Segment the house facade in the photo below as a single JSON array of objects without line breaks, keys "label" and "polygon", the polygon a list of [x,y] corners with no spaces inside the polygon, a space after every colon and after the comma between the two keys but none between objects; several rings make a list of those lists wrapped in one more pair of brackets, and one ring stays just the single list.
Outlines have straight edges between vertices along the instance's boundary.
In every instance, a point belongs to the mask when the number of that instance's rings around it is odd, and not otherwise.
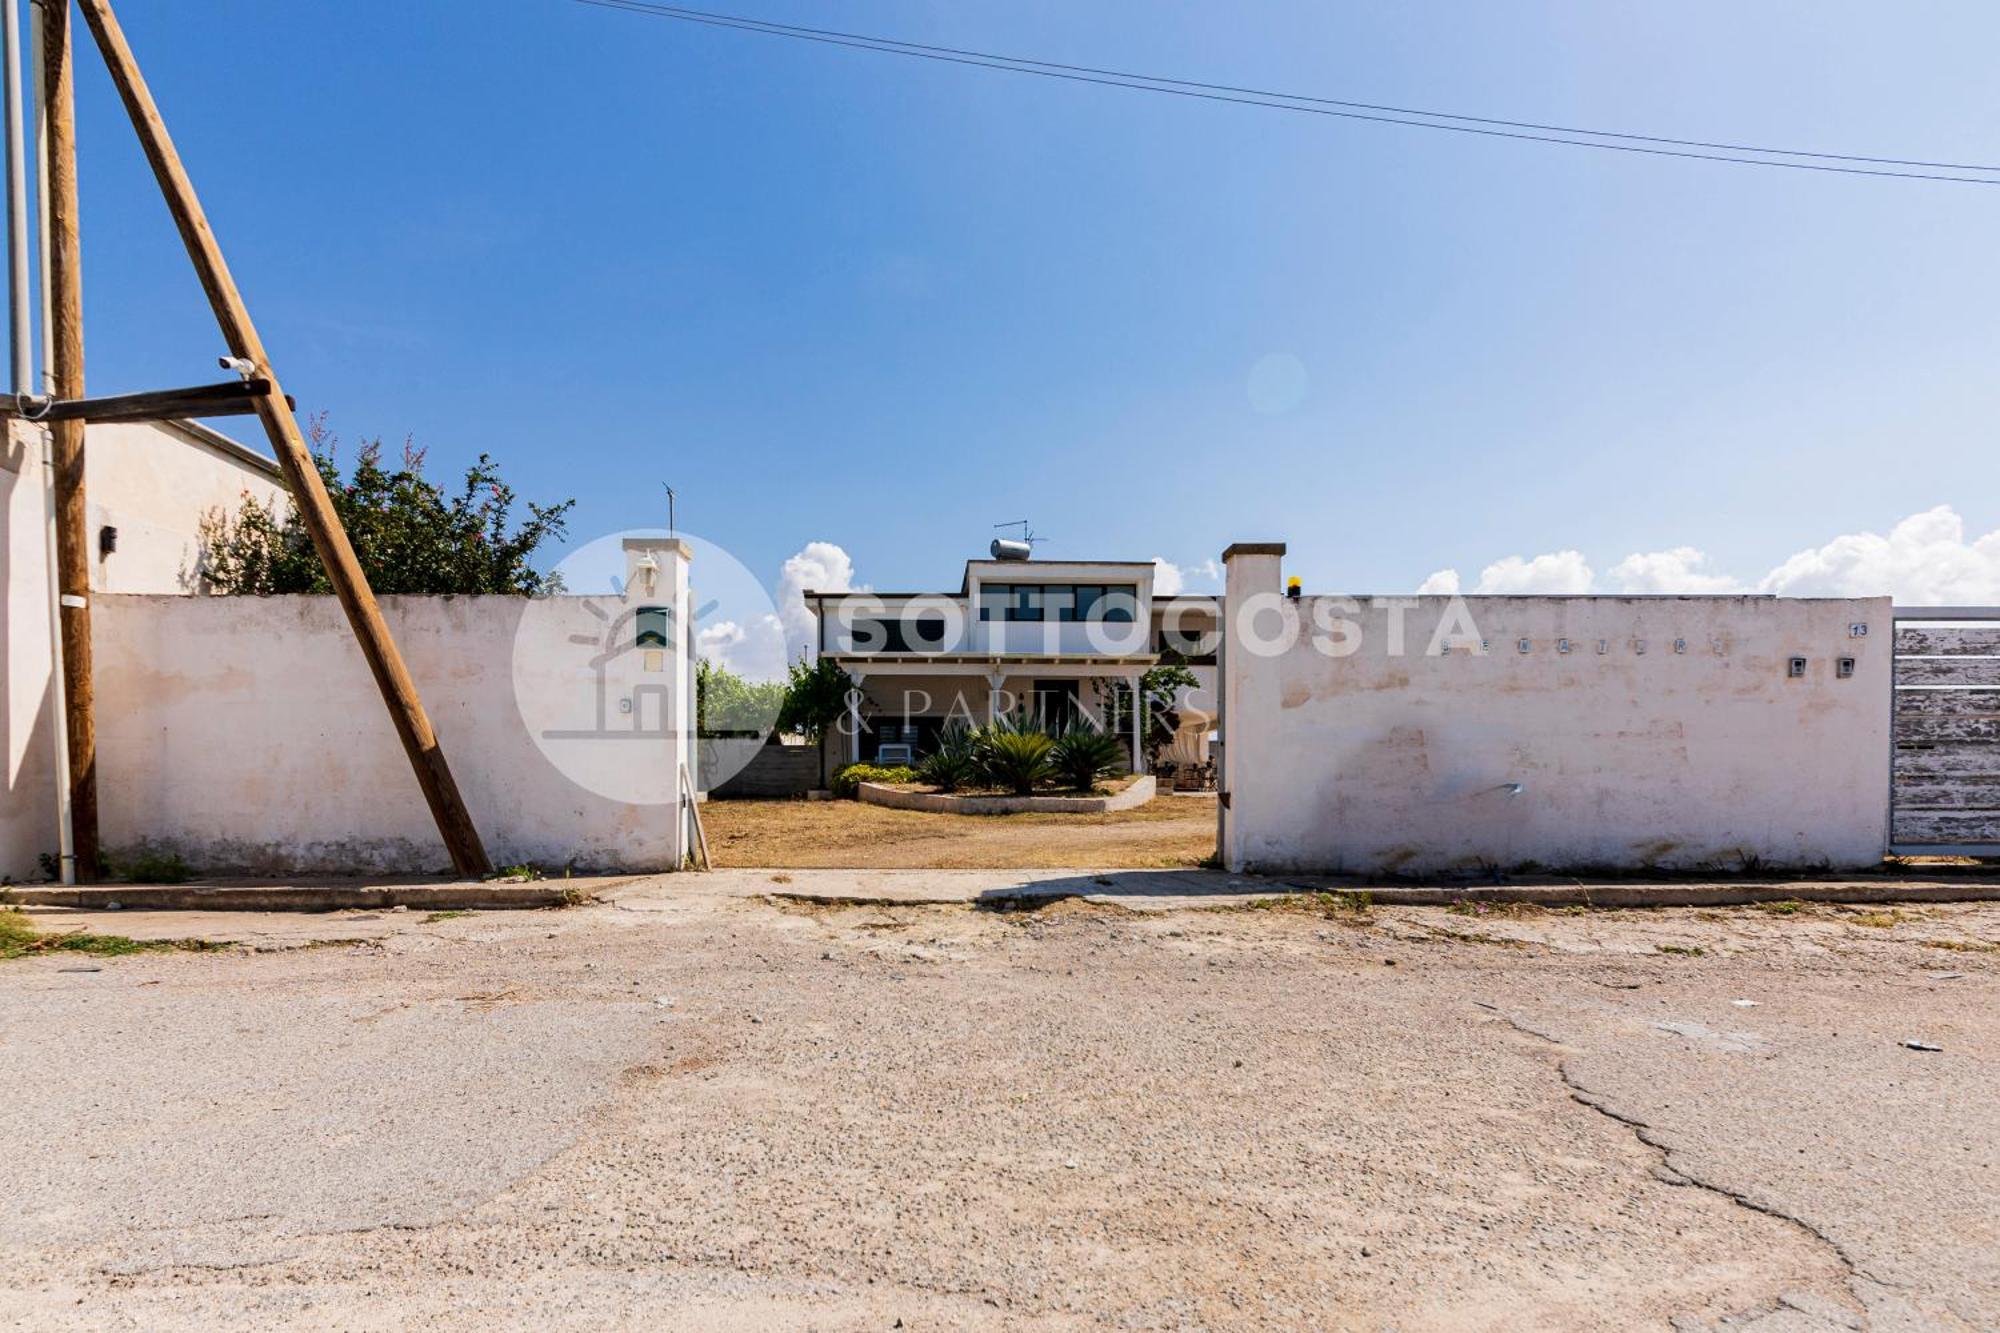
[{"label": "house facade", "polygon": [[1191,765],[1206,761],[1217,710],[1215,668],[1219,599],[1213,596],[1156,594],[1151,561],[968,560],[958,591],[929,593],[808,592],[805,599],[817,618],[817,652],[846,669],[855,686],[840,737],[842,762],[907,762],[930,749],[944,728],[1026,713],[1055,728],[1082,720],[1129,738],[1134,771],[1145,771],[1147,760],[1141,713],[1130,704],[1144,674],[1164,660],[1186,663],[1199,682],[1172,701],[1180,726],[1162,758]]}]

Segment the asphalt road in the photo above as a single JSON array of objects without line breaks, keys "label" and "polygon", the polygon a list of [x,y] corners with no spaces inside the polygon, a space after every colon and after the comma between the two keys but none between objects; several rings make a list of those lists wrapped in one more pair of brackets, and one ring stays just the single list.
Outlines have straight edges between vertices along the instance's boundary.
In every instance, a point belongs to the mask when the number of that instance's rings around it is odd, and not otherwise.
[{"label": "asphalt road", "polygon": [[829,906],[707,894],[691,879],[567,912],[296,918],[110,917],[130,934],[205,932],[260,944],[227,953],[35,958],[0,964],[1,1323],[26,1328],[1112,1327],[1982,1329],[2000,1327],[2000,907],[1478,915],[1419,908],[1342,914],[1058,905],[1031,914],[939,906]]}]

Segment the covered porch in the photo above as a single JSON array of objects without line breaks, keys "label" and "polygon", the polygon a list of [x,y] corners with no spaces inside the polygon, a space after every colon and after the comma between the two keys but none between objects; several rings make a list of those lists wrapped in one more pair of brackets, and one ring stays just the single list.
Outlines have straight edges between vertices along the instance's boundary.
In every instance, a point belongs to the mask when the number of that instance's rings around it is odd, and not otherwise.
[{"label": "covered porch", "polygon": [[1146,771],[1144,710],[1129,701],[1141,699],[1140,680],[1157,659],[1134,657],[1116,661],[1010,658],[955,662],[886,663],[881,658],[835,657],[854,683],[847,716],[840,725],[843,762],[910,763],[929,751],[950,725],[977,726],[1022,712],[1054,730],[1081,723],[1115,732],[1127,741],[1132,772]]}]

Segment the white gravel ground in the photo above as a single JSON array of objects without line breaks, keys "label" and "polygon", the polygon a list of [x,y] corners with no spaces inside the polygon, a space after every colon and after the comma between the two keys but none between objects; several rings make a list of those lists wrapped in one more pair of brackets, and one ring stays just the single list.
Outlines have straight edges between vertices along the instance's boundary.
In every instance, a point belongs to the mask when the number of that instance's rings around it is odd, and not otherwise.
[{"label": "white gravel ground", "polygon": [[2000,907],[1464,916],[1432,908],[1347,914],[1058,905],[1032,914],[920,905],[830,907],[706,893],[692,880],[591,909],[462,917],[103,917],[95,928],[257,940],[261,950],[0,963],[1,1322],[20,1328],[686,1328],[1101,1327],[1989,1329],[2000,1325]]}]

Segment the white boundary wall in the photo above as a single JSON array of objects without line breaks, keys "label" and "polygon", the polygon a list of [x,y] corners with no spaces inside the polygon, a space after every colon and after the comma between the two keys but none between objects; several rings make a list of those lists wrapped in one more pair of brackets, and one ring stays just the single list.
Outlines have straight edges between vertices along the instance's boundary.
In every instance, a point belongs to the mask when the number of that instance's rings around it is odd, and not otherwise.
[{"label": "white boundary wall", "polygon": [[[199,585],[199,524],[204,512],[217,508],[234,511],[247,495],[273,503],[285,497],[276,464],[252,450],[191,422],[94,425],[88,431],[86,490],[91,583],[94,592],[192,593]],[[0,724],[0,875],[26,881],[39,876],[38,856],[57,850],[48,561],[48,477],[44,459],[46,428],[10,418],[0,439],[0,595],[4,595],[4,617],[0,617],[0,682],[6,696]],[[106,525],[116,529],[116,550],[106,553],[99,539]]]},{"label": "white boundary wall", "polygon": [[[1892,611],[1889,599],[1786,599],[1738,596],[1650,597],[1283,598],[1279,546],[1252,546],[1228,554],[1223,677],[1222,857],[1232,871],[1419,873],[1461,869],[1738,866],[1743,864],[1861,866],[1878,863],[1887,846]],[[1292,645],[1272,655],[1256,649],[1290,634]],[[1457,646],[1432,653],[1440,625]],[[1853,677],[1837,678],[1838,658],[1855,658]],[[1806,658],[1805,676],[1788,677],[1790,657]]]},{"label": "white boundary wall", "polygon": [[[179,853],[201,874],[289,875],[441,872],[450,865],[389,716],[334,597],[214,598],[100,595],[94,614],[102,842],[112,857],[142,850]],[[494,862],[611,870],[669,870],[682,864],[687,846],[677,770],[690,759],[686,733],[691,687],[685,654],[618,651],[600,664],[591,641],[616,632],[622,648],[632,624],[589,611],[614,598],[382,597],[384,615],[413,675],[464,798]],[[605,739],[538,743],[515,700],[517,684],[535,700],[535,727],[587,731],[594,726],[601,664],[608,732]],[[652,546],[664,569],[659,601],[687,608],[686,564],[665,540]],[[561,770],[548,757],[549,746],[569,747]]]}]

